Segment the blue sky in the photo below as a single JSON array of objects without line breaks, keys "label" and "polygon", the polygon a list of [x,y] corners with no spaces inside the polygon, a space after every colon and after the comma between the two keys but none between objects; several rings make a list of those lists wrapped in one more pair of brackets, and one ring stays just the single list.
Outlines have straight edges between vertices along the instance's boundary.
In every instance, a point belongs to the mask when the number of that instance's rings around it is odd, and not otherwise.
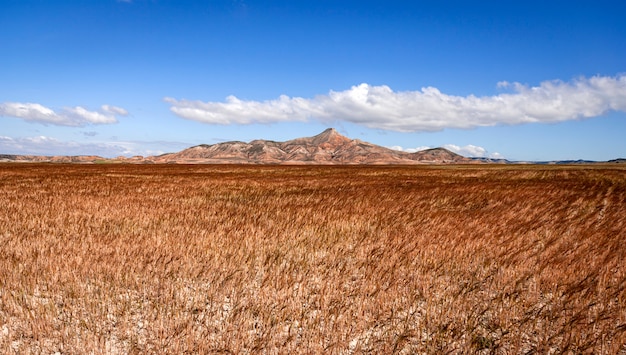
[{"label": "blue sky", "polygon": [[346,136],[408,151],[441,145],[464,155],[502,157],[513,160],[612,159],[626,155],[626,1],[393,1],[254,1],[250,0],[214,1],[117,0],[61,1],[0,0],[0,154],[151,155],[182,150],[188,146],[234,140],[270,139],[280,141],[316,134],[331,126]]}]

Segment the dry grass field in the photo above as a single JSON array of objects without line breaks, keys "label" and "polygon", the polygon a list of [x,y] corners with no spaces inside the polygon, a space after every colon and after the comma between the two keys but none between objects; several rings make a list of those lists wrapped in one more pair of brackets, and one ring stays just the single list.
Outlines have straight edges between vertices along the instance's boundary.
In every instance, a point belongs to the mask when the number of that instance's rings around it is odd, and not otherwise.
[{"label": "dry grass field", "polygon": [[0,353],[34,354],[211,353],[327,353],[336,354],[429,353],[539,354],[550,353],[626,353],[626,166],[484,166],[334,167],[4,164],[0,166]]}]

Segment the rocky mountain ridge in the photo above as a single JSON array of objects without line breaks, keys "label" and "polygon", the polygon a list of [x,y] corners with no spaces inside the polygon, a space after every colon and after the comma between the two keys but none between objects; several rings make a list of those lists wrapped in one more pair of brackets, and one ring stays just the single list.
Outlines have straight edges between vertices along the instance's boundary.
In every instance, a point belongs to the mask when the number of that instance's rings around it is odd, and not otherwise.
[{"label": "rocky mountain ridge", "polygon": [[401,152],[356,139],[351,139],[340,134],[332,127],[315,136],[298,138],[283,142],[258,139],[250,142],[232,141],[209,145],[205,144],[191,147],[178,152],[146,157],[137,156],[128,158],[121,156],[113,159],[109,159],[98,156],[47,156],[25,155],[0,155],[0,162],[44,162],[67,163],[114,163],[201,164],[263,164],[308,165],[316,164],[327,165],[348,165],[361,164],[366,165],[413,164],[469,163],[473,161],[442,148],[436,148],[413,153]]},{"label": "rocky mountain ridge", "polygon": [[283,142],[279,142],[264,140],[254,140],[248,143],[237,141],[227,142],[211,145],[200,145],[189,148],[177,153],[166,154],[149,159],[156,163],[221,163],[244,164],[288,164],[292,165],[313,164],[331,165],[336,164],[378,164],[412,164],[435,163],[468,163],[472,161],[442,148],[438,148],[412,153],[398,151],[376,145],[356,139],[351,139],[340,134],[332,127],[315,136],[299,138]]},{"label": "rocky mountain ridge", "polygon": [[[0,154],[0,162],[41,162],[64,163],[123,163],[146,164],[263,164],[286,165],[409,165],[420,164],[498,164],[521,163],[546,164],[577,164],[602,162],[574,161],[527,162],[513,162],[502,159],[464,157],[443,148],[434,148],[411,153],[394,150],[356,139],[351,139],[340,134],[332,127],[315,136],[298,138],[283,142],[258,139],[250,142],[232,141],[209,145],[203,144],[191,147],[178,152],[146,157],[139,156],[129,157],[106,158],[91,155],[69,156],[49,156]],[[626,163],[626,159],[615,159],[604,163]]]}]

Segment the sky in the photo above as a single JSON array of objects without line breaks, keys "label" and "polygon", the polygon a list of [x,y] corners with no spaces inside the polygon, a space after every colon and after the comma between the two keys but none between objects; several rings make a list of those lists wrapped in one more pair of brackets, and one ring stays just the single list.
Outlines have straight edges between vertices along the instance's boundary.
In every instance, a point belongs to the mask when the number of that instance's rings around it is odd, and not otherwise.
[{"label": "sky", "polygon": [[581,159],[601,161],[626,157],[626,2],[622,0],[480,1],[362,1],[154,0],[0,0],[0,154],[146,156],[178,151],[194,145],[260,139],[282,141],[315,135],[330,127],[346,136],[406,152],[442,146],[463,155],[533,161]]}]

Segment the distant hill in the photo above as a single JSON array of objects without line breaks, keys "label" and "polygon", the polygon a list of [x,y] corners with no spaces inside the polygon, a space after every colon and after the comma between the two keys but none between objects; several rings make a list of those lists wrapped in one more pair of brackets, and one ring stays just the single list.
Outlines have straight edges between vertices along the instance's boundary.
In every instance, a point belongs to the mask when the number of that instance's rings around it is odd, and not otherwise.
[{"label": "distant hill", "polygon": [[0,162],[42,162],[65,163],[93,163],[100,160],[105,160],[107,159],[97,156],[86,155],[72,156],[49,156],[27,155],[12,155],[0,154]]},{"label": "distant hill", "polygon": [[348,138],[340,134],[332,127],[315,136],[299,138],[283,142],[279,142],[264,140],[255,140],[248,143],[237,141],[227,142],[211,145],[198,145],[176,153],[147,158],[156,163],[206,163],[255,164],[321,164],[325,165],[340,164],[368,164],[373,165],[404,164],[443,163],[470,163],[472,160],[442,148],[437,148],[411,153],[398,151],[383,147],[359,140]]},{"label": "distant hill", "polygon": [[[264,140],[254,140],[250,142],[232,141],[209,145],[204,144],[188,148],[179,152],[147,157],[136,156],[128,158],[123,156],[112,159],[95,156],[47,156],[25,155],[0,155],[0,162],[42,162],[65,163],[91,163],[200,164],[274,164],[297,165],[383,165],[402,164],[406,165],[423,164],[509,164],[513,163],[526,164],[587,164],[596,162],[579,160],[539,162],[514,162],[503,159],[481,158],[467,158],[442,148],[434,148],[411,153],[394,150],[356,139],[351,139],[340,134],[332,127],[315,136],[299,138],[283,142]],[[615,159],[603,163],[626,163],[626,159]]]}]

